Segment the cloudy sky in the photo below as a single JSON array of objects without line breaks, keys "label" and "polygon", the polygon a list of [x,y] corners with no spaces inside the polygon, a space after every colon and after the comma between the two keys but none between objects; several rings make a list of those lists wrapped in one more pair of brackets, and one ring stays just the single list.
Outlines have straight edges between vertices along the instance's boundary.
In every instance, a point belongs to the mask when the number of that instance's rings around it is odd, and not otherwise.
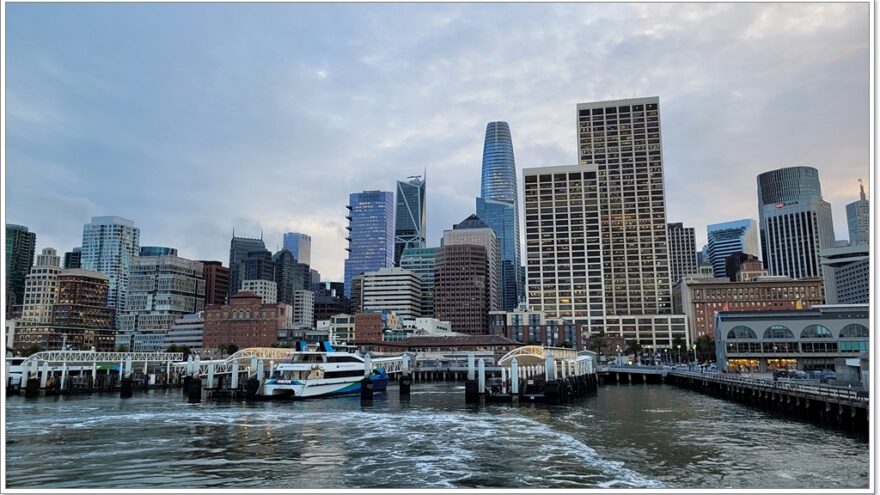
[{"label": "cloudy sky", "polygon": [[782,166],[809,165],[819,169],[824,198],[832,203],[837,239],[847,239],[844,205],[858,198],[857,179],[869,177],[869,4],[810,4],[682,4],[678,5],[600,4],[65,4],[6,4],[6,222],[26,225],[37,233],[38,249],[49,245],[63,252],[80,245],[82,226],[91,216],[113,214],[131,218],[141,228],[141,244],[175,246],[185,258],[228,260],[230,233],[264,237],[273,251],[286,230],[313,235],[313,266],[328,280],[341,280],[345,255],[345,205],[350,192],[372,189],[394,190],[394,181],[427,170],[428,245],[438,245],[442,231],[472,213],[479,188],[483,133],[487,121],[509,121],[518,167],[576,164],[575,107],[578,102],[637,96],[660,96],[668,220],[695,227],[700,248],[707,224],[748,217],[757,219],[756,174]]}]

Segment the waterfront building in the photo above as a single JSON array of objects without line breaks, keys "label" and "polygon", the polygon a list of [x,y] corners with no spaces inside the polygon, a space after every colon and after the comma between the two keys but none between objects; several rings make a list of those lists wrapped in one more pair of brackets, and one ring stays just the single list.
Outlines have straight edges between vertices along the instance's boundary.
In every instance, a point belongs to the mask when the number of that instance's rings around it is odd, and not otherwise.
[{"label": "waterfront building", "polygon": [[260,239],[251,238],[235,237],[234,232],[230,245],[229,274],[229,296],[233,295],[239,291],[241,287],[241,283],[245,278],[243,271],[243,265],[248,255],[252,251],[261,251],[266,249],[261,235]]},{"label": "waterfront building", "polygon": [[57,295],[53,304],[50,322],[26,327],[17,326],[14,348],[22,351],[35,343],[45,350],[58,350],[66,347],[72,350],[88,350],[94,347],[99,351],[115,351],[114,310],[107,305],[109,294],[109,278],[101,273],[75,269],[66,269],[57,274]]},{"label": "waterfront building", "polygon": [[[365,348],[371,352],[398,353],[404,352],[445,354],[457,352],[473,352],[477,354],[492,354],[497,359],[521,345],[520,343],[499,335],[455,335],[451,336],[412,336],[402,340],[383,341],[379,340],[356,340],[354,344]],[[462,362],[461,366],[466,366],[466,362]]]},{"label": "waterfront building", "polygon": [[794,278],[816,277],[829,278],[828,268],[822,270],[818,250],[833,246],[834,238],[831,205],[822,199],[818,171],[811,167],[799,166],[779,169],[760,174],[757,179],[761,236],[763,251],[762,258],[767,269],[771,275],[782,275]]},{"label": "waterfront building", "polygon": [[825,280],[825,299],[828,304],[868,304],[870,300],[870,245],[866,242],[861,242],[854,244],[848,244],[821,249],[820,254],[821,264],[827,271],[828,276]]},{"label": "waterfront building", "polygon": [[352,313],[356,313],[361,312],[363,300],[362,297],[363,274],[359,274],[351,279],[350,298],[350,307]]},{"label": "waterfront building", "polygon": [[76,269],[81,268],[81,261],[82,249],[79,247],[74,247],[71,252],[66,252],[64,256],[63,269]]},{"label": "waterfront building", "polygon": [[420,176],[413,176],[407,181],[397,181],[396,194],[395,241],[394,266],[399,266],[400,259],[405,249],[410,248],[424,248],[426,243],[426,186],[425,179]]},{"label": "waterfront building", "polygon": [[704,335],[714,336],[715,313],[721,311],[737,312],[741,311],[755,312],[807,308],[822,304],[822,280],[817,278],[795,280],[787,277],[758,277],[754,279],[734,282],[727,278],[701,279],[685,278],[676,285],[674,291],[676,306],[680,305],[687,316],[692,339]]},{"label": "waterfront building", "polygon": [[761,276],[768,275],[761,262],[756,256],[739,252],[735,252],[725,258],[725,276],[732,281],[736,281]]},{"label": "waterfront building", "polygon": [[278,292],[277,285],[274,281],[262,279],[248,279],[242,281],[241,291],[247,291],[259,297],[263,304],[274,304],[278,303],[277,296]]},{"label": "waterfront building", "polygon": [[387,314],[369,312],[367,313],[356,313],[354,316],[354,337],[355,341],[362,341],[366,342],[381,341],[385,325],[384,319],[387,317]]},{"label": "waterfront building", "polygon": [[646,349],[670,348],[675,337],[688,338],[685,315],[672,314],[672,304],[658,97],[577,104],[579,165],[524,169],[527,305],[533,309],[544,312],[548,319],[570,319],[582,328],[587,337],[602,331],[626,341],[635,340]]},{"label": "waterfront building", "polygon": [[176,248],[167,247],[159,246],[141,246],[139,256],[143,257],[154,256],[177,256],[178,252]]},{"label": "waterfront building", "polygon": [[724,277],[726,273],[725,261],[728,256],[737,252],[755,256],[759,255],[759,242],[756,222],[751,219],[738,220],[709,225],[707,226],[708,246],[708,262],[713,268],[714,277]]},{"label": "waterfront building", "polygon": [[428,248],[409,248],[405,249],[400,259],[400,267],[411,271],[417,274],[421,280],[422,293],[421,308],[421,316],[430,317],[434,316],[434,282],[436,263],[436,247]]},{"label": "waterfront building", "polygon": [[501,310],[502,304],[501,275],[501,258],[498,240],[493,230],[476,215],[472,214],[458,224],[453,226],[453,230],[444,230],[440,246],[459,245],[474,245],[484,247],[486,254],[489,297],[489,311]]},{"label": "waterfront building", "polygon": [[691,227],[684,227],[681,222],[667,224],[668,231],[669,253],[671,276],[671,280],[673,284],[679,281],[682,277],[693,274],[697,272],[697,261],[695,245],[695,229]]},{"label": "waterfront building", "polygon": [[415,318],[421,316],[422,284],[420,277],[414,272],[403,268],[396,267],[382,268],[374,272],[363,273],[362,292],[362,312],[394,313],[403,318]]},{"label": "waterfront building", "polygon": [[199,260],[203,265],[203,277],[205,281],[205,305],[216,304],[224,304],[229,291],[230,275],[229,268],[223,266],[221,261]]},{"label": "waterfront building", "polygon": [[131,263],[128,293],[125,309],[121,314],[117,314],[118,328],[122,337],[133,335],[131,350],[148,352],[163,349],[164,335],[181,316],[203,310],[205,297],[205,282],[203,276],[204,268],[202,263],[172,255],[140,256]]},{"label": "waterfront building", "polygon": [[311,236],[302,233],[292,232],[283,233],[283,248],[291,252],[296,260],[300,263],[307,265],[311,265],[310,253],[311,255]]},{"label": "waterfront building", "polygon": [[720,312],[716,315],[715,334],[717,361],[719,368],[731,371],[743,371],[769,372],[779,369],[794,369],[806,371],[833,370],[837,372],[839,382],[841,374],[846,373],[846,360],[857,358],[869,349],[870,342],[869,321],[869,305],[819,305],[809,309],[765,312]]},{"label": "waterfront building", "polygon": [[329,337],[332,345],[339,345],[353,342],[355,338],[355,316],[351,314],[339,314],[331,316],[329,326],[330,330]]},{"label": "waterfront building", "polygon": [[434,281],[434,313],[436,318],[452,322],[452,331],[469,334],[486,334],[488,330],[488,316],[490,309],[490,274],[487,254],[485,246],[470,244],[447,244],[436,250],[436,269]]},{"label": "waterfront building", "polygon": [[347,252],[349,257],[345,260],[344,271],[345,296],[351,298],[352,278],[365,272],[374,271],[380,268],[394,266],[394,193],[383,191],[365,191],[350,194],[348,208],[349,231]]},{"label": "waterfront building", "polygon": [[54,248],[44,248],[41,254],[37,256],[36,263],[25,278],[24,293],[21,321],[22,325],[46,325],[51,323],[52,315],[52,309],[57,300],[58,292],[58,276],[62,271],[60,264],[60,258]]},{"label": "waterfront building", "polygon": [[278,330],[292,327],[292,307],[285,304],[264,304],[259,296],[243,290],[229,299],[229,304],[208,306],[204,312],[203,346],[207,350],[217,350],[221,344],[233,344],[241,349],[251,347],[269,347],[277,342]]},{"label": "waterfront building", "polygon": [[[36,242],[36,234],[29,231],[26,226],[11,224],[6,224],[5,263],[5,283],[7,294],[13,297],[7,297],[7,316],[11,316],[14,312],[20,314],[21,307],[24,299],[25,279],[34,262]],[[17,308],[16,312],[12,308]]]},{"label": "waterfront building", "polygon": [[302,327],[313,327],[314,323],[314,292],[310,290],[294,290],[293,307],[293,325],[295,328]]},{"label": "waterfront building", "polygon": [[859,179],[860,187],[860,199],[846,205],[846,209],[850,244],[868,244],[870,241],[870,208],[861,179]]},{"label": "waterfront building", "polygon": [[170,329],[165,336],[164,342],[167,347],[173,345],[188,347],[192,352],[199,353],[203,350],[204,317],[204,313],[200,311],[196,313],[185,315],[175,321]]},{"label": "waterfront building", "polygon": [[117,317],[121,315],[126,307],[131,262],[139,256],[140,248],[139,239],[140,231],[131,220],[116,216],[91,217],[91,222],[83,226],[81,267],[87,271],[96,271],[104,274],[108,277],[110,286],[108,300],[109,306],[115,309]]},{"label": "waterfront building", "polygon": [[552,319],[548,320],[543,312],[525,309],[519,309],[512,311],[505,311],[489,312],[489,324],[490,334],[502,336],[525,345],[538,345],[554,347],[563,347],[581,350],[586,349],[586,336],[582,334],[580,326],[575,323],[573,319]]}]

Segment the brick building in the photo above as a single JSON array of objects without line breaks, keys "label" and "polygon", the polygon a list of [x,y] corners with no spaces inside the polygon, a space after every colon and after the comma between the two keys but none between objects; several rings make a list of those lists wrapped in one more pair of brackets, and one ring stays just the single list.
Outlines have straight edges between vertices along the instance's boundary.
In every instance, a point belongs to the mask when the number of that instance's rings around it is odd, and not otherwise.
[{"label": "brick building", "polygon": [[228,267],[224,267],[220,261],[200,261],[203,265],[203,274],[205,282],[205,306],[213,304],[221,305],[225,304],[227,294],[229,291],[230,272]]},{"label": "brick building", "polygon": [[381,341],[384,325],[382,313],[356,313],[354,318],[355,324],[355,341]]},{"label": "brick building", "polygon": [[485,247],[471,244],[460,245],[445,245],[437,249],[434,294],[434,314],[437,319],[451,322],[451,331],[469,334],[488,334],[488,318],[490,307],[490,283],[487,256]]},{"label": "brick building", "polygon": [[207,349],[217,349],[220,344],[235,344],[238,348],[257,347],[268,347],[277,342],[279,329],[291,328],[292,322],[292,306],[284,304],[263,304],[259,296],[243,290],[229,298],[229,305],[210,305],[204,312],[203,346]]}]

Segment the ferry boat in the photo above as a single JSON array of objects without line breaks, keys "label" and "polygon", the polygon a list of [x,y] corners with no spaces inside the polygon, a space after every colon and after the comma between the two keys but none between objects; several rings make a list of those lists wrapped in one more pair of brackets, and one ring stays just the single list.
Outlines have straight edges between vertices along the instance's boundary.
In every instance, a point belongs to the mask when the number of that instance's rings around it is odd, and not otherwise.
[{"label": "ferry boat", "polygon": [[[317,351],[297,350],[290,361],[278,364],[273,373],[264,384],[262,395],[275,398],[290,397],[301,399],[343,395],[360,393],[361,382],[367,375],[367,366],[373,367],[369,361],[356,353],[335,351],[328,342],[321,342]],[[374,391],[385,391],[388,381],[387,371],[380,368],[372,368],[370,372]]]}]

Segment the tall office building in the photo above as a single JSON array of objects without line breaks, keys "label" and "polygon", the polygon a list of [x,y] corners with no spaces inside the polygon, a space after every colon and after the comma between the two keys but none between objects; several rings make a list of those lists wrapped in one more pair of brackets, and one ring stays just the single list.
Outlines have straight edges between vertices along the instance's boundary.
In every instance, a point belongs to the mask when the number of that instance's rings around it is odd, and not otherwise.
[{"label": "tall office building", "polygon": [[726,277],[726,258],[730,255],[737,252],[755,256],[759,255],[759,243],[756,222],[752,218],[709,225],[707,226],[708,246],[708,262],[713,266],[713,273],[715,277]]},{"label": "tall office building", "polygon": [[394,266],[399,266],[401,255],[406,248],[424,248],[426,243],[426,207],[425,194],[426,190],[425,179],[420,176],[411,176],[408,181],[397,181],[396,192],[395,241]]},{"label": "tall office building", "polygon": [[313,290],[296,290],[294,293],[294,300],[292,305],[293,311],[293,323],[294,327],[307,328],[314,328],[314,308],[315,296]]},{"label": "tall office building", "polygon": [[451,322],[451,331],[472,334],[487,334],[490,303],[489,264],[485,246],[473,244],[445,244],[436,250],[436,269],[434,283],[434,310],[435,318]]},{"label": "tall office building", "polygon": [[345,296],[351,297],[351,281],[353,277],[366,272],[375,271],[380,268],[394,266],[394,193],[383,191],[365,191],[350,194],[348,208],[349,231],[347,252],[349,257],[345,260],[344,272]]},{"label": "tall office building", "polygon": [[118,329],[125,334],[132,334],[140,332],[165,332],[170,329],[175,321],[185,315],[204,310],[205,289],[204,270],[202,263],[172,255],[140,256],[132,262],[125,311],[117,311]]},{"label": "tall office building", "polygon": [[7,299],[7,312],[9,313],[11,307],[22,305],[24,298],[24,292],[25,278],[34,263],[34,258],[36,242],[36,236],[34,232],[29,232],[26,226],[11,224],[6,224],[5,269],[6,278],[5,283],[7,293],[11,293],[12,300]]},{"label": "tall office building", "polygon": [[518,193],[514,153],[509,125],[500,121],[487,123],[484,144],[481,181],[481,196],[476,201],[476,214],[494,231],[499,243],[501,259],[500,285],[503,310],[514,309],[523,297],[523,280],[521,266],[520,230],[518,208]]},{"label": "tall office building", "polygon": [[832,247],[820,249],[821,263],[829,276],[824,279],[825,298],[826,304],[870,304],[870,248],[867,242],[846,244],[842,242]]},{"label": "tall office building", "polygon": [[673,285],[685,276],[693,274],[697,272],[697,261],[695,245],[695,230],[691,227],[683,227],[683,223],[668,223],[669,252],[671,279]]},{"label": "tall office building", "polygon": [[277,302],[293,305],[294,301],[294,292],[298,290],[310,289],[310,277],[308,265],[298,263],[291,251],[283,249],[271,256],[274,263],[274,280],[277,285]]},{"label": "tall office building", "polygon": [[87,271],[95,271],[105,274],[109,280],[109,289],[108,304],[117,311],[117,319],[126,306],[130,268],[131,264],[138,256],[140,251],[139,238],[140,231],[131,220],[116,216],[92,217],[90,223],[85,224],[83,230],[81,267]]},{"label": "tall office building", "polygon": [[311,236],[302,233],[288,232],[283,234],[283,249],[286,249],[291,252],[296,260],[300,263],[310,265],[311,243]]},{"label": "tall office building", "polygon": [[36,264],[26,276],[21,320],[23,324],[47,324],[51,322],[52,309],[57,299],[58,284],[57,279],[62,270],[60,266],[60,258],[54,248],[44,248],[41,254],[37,256]]},{"label": "tall office building", "polygon": [[460,223],[453,226],[453,230],[445,230],[441,242],[442,246],[468,244],[482,246],[487,252],[487,264],[489,299],[489,311],[495,311],[500,310],[502,306],[501,275],[501,261],[499,243],[494,231],[476,215],[472,214]]},{"label": "tall office building", "polygon": [[81,266],[81,261],[82,249],[79,247],[74,247],[71,252],[66,252],[64,256],[63,269],[79,269]]},{"label": "tall office building", "polygon": [[766,268],[771,275],[784,275],[793,278],[820,277],[827,278],[820,265],[819,250],[834,245],[834,236],[831,205],[822,199],[818,171],[813,167],[799,166],[779,169],[760,174],[757,179],[760,221],[760,232],[763,251],[762,256]]},{"label": "tall office building", "polygon": [[436,247],[430,248],[407,248],[403,253],[400,260],[400,267],[411,271],[417,274],[421,278],[422,292],[422,317],[433,317],[434,311],[434,282],[436,263]]},{"label": "tall office building", "polygon": [[421,280],[417,274],[407,269],[396,267],[386,267],[373,272],[363,273],[362,302],[362,312],[382,312],[393,313],[404,319],[414,319],[421,316],[421,301],[422,297]]},{"label": "tall office building", "polygon": [[203,264],[203,277],[205,281],[205,306],[212,304],[224,304],[229,290],[229,268],[223,266],[221,261],[198,260]]},{"label": "tall office building", "polygon": [[672,315],[670,267],[664,192],[659,107],[658,97],[641,98],[577,104],[579,165],[524,169],[527,295],[529,306],[546,314],[548,319],[570,319],[583,327],[587,336],[602,331],[625,340],[636,340],[647,348],[669,348],[676,335],[688,341],[684,315]]},{"label": "tall office building", "polygon": [[861,179],[859,179],[860,187],[860,199],[846,205],[846,209],[850,244],[866,244],[870,242],[870,208]]},{"label": "tall office building", "polygon": [[233,236],[230,245],[229,276],[229,291],[228,295],[232,295],[238,292],[241,288],[241,283],[245,278],[243,272],[244,268],[243,265],[248,256],[251,251],[262,251],[266,249],[261,235],[261,239],[236,237],[233,231]]}]

